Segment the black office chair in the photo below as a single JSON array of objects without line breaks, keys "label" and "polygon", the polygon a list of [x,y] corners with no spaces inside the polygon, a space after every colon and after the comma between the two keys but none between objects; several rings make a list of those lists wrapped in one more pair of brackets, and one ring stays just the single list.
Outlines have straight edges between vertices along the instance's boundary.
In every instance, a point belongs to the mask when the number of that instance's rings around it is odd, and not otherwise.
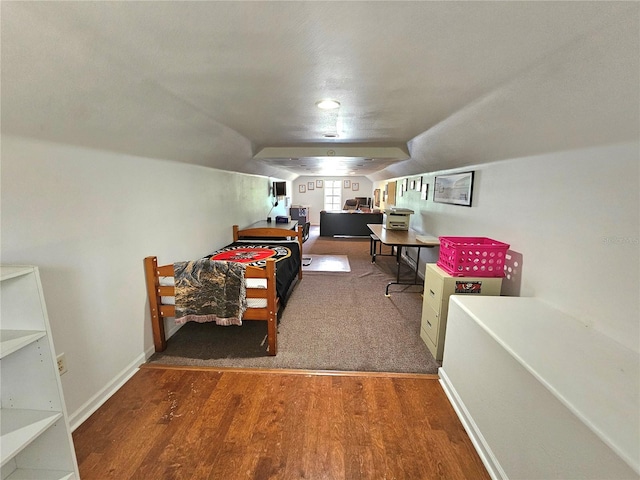
[{"label": "black office chair", "polygon": [[367,207],[371,208],[371,199],[367,197],[356,197],[355,199],[358,203],[358,208]]},{"label": "black office chair", "polygon": [[355,199],[347,199],[343,207],[343,210],[357,210],[358,208],[358,201]]}]

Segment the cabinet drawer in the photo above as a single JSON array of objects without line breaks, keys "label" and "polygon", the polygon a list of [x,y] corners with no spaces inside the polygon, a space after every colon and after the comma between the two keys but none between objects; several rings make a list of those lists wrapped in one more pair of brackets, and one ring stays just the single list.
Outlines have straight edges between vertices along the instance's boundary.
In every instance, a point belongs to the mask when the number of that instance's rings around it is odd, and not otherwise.
[{"label": "cabinet drawer", "polygon": [[435,345],[438,345],[438,334],[440,326],[440,317],[438,313],[433,309],[427,306],[427,307],[423,309],[422,316],[421,328]]},{"label": "cabinet drawer", "polygon": [[423,295],[423,306],[428,306],[440,314],[441,309],[444,284],[443,279],[430,269],[427,267],[425,279],[425,285]]}]

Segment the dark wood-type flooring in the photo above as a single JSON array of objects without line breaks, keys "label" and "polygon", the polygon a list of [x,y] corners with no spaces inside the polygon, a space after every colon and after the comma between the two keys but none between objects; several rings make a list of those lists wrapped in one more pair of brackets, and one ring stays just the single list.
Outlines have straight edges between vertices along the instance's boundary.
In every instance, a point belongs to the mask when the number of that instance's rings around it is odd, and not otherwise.
[{"label": "dark wood-type flooring", "polygon": [[435,376],[422,375],[313,372],[302,371],[165,368],[145,365],[113,396],[73,433],[82,479],[155,479],[441,479],[489,479],[487,473]]}]

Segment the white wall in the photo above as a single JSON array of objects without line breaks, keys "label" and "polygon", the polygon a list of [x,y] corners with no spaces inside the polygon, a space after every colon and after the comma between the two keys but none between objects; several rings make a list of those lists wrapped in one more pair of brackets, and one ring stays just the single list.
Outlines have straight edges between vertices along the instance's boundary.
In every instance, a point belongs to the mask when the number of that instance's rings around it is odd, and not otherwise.
[{"label": "white wall", "polygon": [[[231,224],[245,225],[266,217],[272,201],[267,197],[270,179],[195,166],[3,136],[1,190],[2,263],[26,263],[40,266],[57,352],[66,352],[69,371],[62,378],[68,409],[78,419],[90,409],[93,398],[122,374],[142,362],[152,343],[142,264],[143,256],[157,255],[162,263],[195,258],[231,241]],[[433,174],[423,175],[430,184],[429,200],[423,202],[416,191],[397,198],[398,206],[413,208],[412,227],[437,235],[483,235],[510,243],[513,250],[522,254],[521,296],[535,295],[638,352],[639,272],[639,163],[637,143],[563,152],[477,166],[472,208],[433,203]],[[360,195],[384,187],[384,182],[373,185],[360,178]],[[297,182],[292,183],[292,203],[308,203],[309,199],[297,194]],[[285,206],[278,206],[271,215],[284,215]]]},{"label": "white wall", "polygon": [[[301,176],[293,181],[292,196],[292,204],[297,205],[304,205],[310,207],[310,222],[318,226],[320,219],[320,211],[324,209],[324,188],[316,188],[316,180],[322,180],[324,185],[324,181],[329,180],[339,180],[343,182],[342,195],[342,204],[347,199],[358,197],[369,197],[373,198],[373,192],[372,181],[363,176],[330,176],[326,177],[310,176]],[[348,180],[350,187],[345,189],[344,185],[344,180]],[[305,186],[305,193],[300,193],[300,186]],[[353,190],[353,182],[358,185],[357,190]],[[314,189],[309,189],[310,184],[313,184]]]},{"label": "white wall", "polygon": [[[636,351],[640,350],[639,304],[640,226],[640,164],[638,143],[632,143],[580,150],[560,152],[481,165],[460,170],[475,170],[472,208],[433,203],[434,173],[422,176],[430,185],[428,201],[420,200],[418,192],[410,191],[403,196],[397,196],[397,206],[413,208],[417,212],[412,217],[412,228],[435,235],[468,236],[484,236],[509,243],[512,250],[522,255],[521,270],[515,277],[520,283],[517,291],[522,296],[535,296]],[[431,256],[424,254],[427,261],[437,261],[436,250]],[[377,182],[375,187],[384,188],[384,182]]]},{"label": "white wall", "polygon": [[[231,241],[233,224],[245,225],[266,218],[270,205],[268,195],[271,179],[185,164],[116,154],[13,137],[2,136],[2,218],[2,264],[34,264],[39,266],[57,353],[66,353],[68,372],[61,378],[72,423],[90,411],[95,397],[144,360],[143,352],[153,349],[143,269],[143,257],[156,254],[161,263],[197,258]],[[284,207],[277,207],[272,214],[284,214]]]}]

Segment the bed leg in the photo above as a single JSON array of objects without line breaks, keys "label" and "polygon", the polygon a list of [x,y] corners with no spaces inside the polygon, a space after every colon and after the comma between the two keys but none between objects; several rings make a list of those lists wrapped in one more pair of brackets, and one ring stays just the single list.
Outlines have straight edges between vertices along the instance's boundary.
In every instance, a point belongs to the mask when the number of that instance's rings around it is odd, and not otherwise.
[{"label": "bed leg", "polygon": [[299,225],[298,227],[297,236],[297,240],[299,245],[300,257],[300,265],[298,275],[298,279],[302,281],[303,272],[302,268],[303,260],[303,245],[304,239],[303,241],[304,234],[303,236],[304,227]]},{"label": "bed leg", "polygon": [[159,300],[158,293],[159,281],[157,273],[157,257],[153,256],[144,258],[144,265],[148,299],[149,303],[153,336],[155,351],[158,352],[165,350],[167,345],[163,318],[160,316],[159,307]]},{"label": "bed leg", "polygon": [[267,304],[268,316],[267,321],[268,355],[273,356],[277,355],[277,317],[278,311],[276,299],[276,274],[275,261],[269,258],[266,262],[266,273],[268,278],[267,287]]},{"label": "bed leg", "polygon": [[269,317],[267,321],[268,336],[268,355],[273,356],[277,355],[277,312],[269,311]]}]

